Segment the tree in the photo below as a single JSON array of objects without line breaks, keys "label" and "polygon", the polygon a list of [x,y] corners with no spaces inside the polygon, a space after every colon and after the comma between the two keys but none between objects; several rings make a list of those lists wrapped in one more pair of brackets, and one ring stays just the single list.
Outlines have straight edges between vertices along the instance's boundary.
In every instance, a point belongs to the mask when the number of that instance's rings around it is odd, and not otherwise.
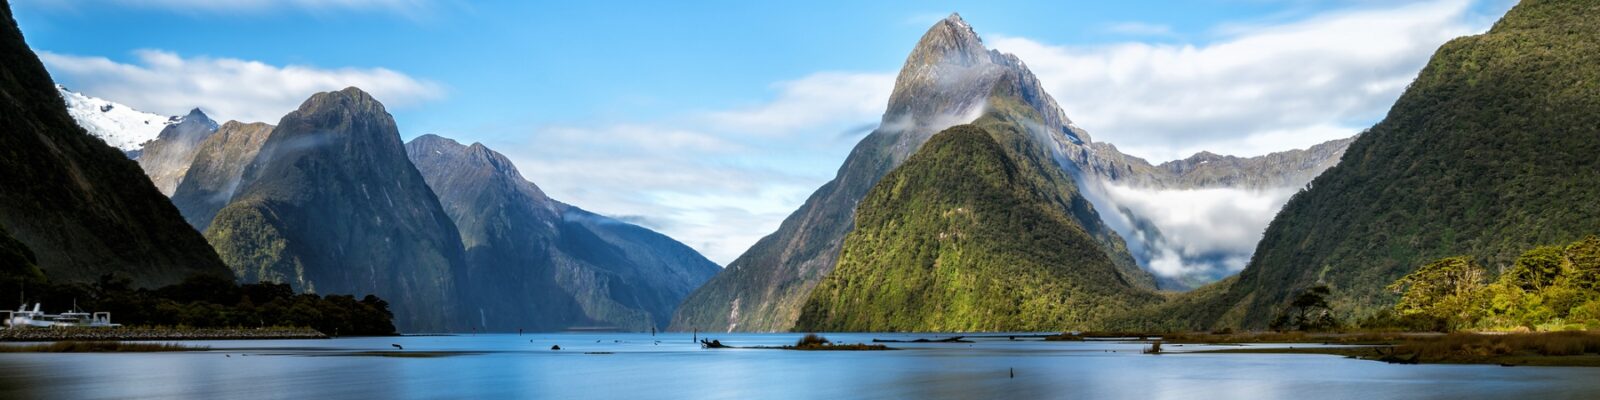
[{"label": "tree", "polygon": [[1331,290],[1325,285],[1318,285],[1307,289],[1297,296],[1284,311],[1279,314],[1271,323],[1271,328],[1275,330],[1301,330],[1308,331],[1329,330],[1337,327],[1338,322],[1334,317],[1327,299],[1331,294]]},{"label": "tree", "polygon": [[1517,286],[1526,291],[1539,291],[1556,284],[1557,279],[1562,277],[1565,271],[1563,267],[1565,259],[1562,248],[1553,246],[1541,246],[1523,253],[1515,262],[1512,268],[1502,276],[1501,281],[1507,284]]},{"label": "tree", "polygon": [[1563,253],[1570,263],[1568,272],[1572,281],[1576,286],[1590,290],[1600,290],[1600,238],[1591,235],[1580,241],[1570,244]]},{"label": "tree", "polygon": [[1394,310],[1402,316],[1423,315],[1444,321],[1449,330],[1459,329],[1470,325],[1482,316],[1483,302],[1479,301],[1484,289],[1485,269],[1469,257],[1457,256],[1438,260],[1428,264],[1388,286],[1389,291],[1402,295]]}]

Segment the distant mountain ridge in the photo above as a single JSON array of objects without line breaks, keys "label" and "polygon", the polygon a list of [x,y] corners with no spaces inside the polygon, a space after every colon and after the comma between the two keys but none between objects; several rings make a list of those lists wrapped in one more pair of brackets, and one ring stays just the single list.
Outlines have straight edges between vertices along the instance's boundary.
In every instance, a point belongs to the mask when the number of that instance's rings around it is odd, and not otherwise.
[{"label": "distant mountain ridge", "polygon": [[430,133],[407,142],[407,152],[457,226],[467,253],[467,270],[456,278],[466,306],[477,310],[476,328],[503,331],[521,329],[550,330],[602,326],[637,331],[666,328],[675,307],[687,294],[722,269],[693,250],[661,234],[552,200],[532,182],[527,181],[506,157],[478,143],[466,145]]},{"label": "distant mountain ridge", "polygon": [[1088,170],[1105,181],[1145,188],[1174,190],[1208,188],[1228,188],[1255,189],[1303,186],[1322,172],[1336,164],[1355,137],[1324,142],[1305,149],[1286,150],[1253,157],[1240,157],[1203,151],[1186,158],[1153,165],[1141,158],[1124,154],[1110,143],[1094,143],[1072,154],[1076,164],[1089,166]]},{"label": "distant mountain ridge", "polygon": [[410,163],[393,119],[378,101],[357,88],[314,94],[295,111],[282,118],[243,173],[237,192],[206,229],[206,237],[242,282],[273,281],[288,283],[297,290],[321,293],[377,294],[391,303],[398,327],[405,331],[438,331],[468,326],[468,316],[460,314],[455,275],[466,268],[461,241],[455,227],[415,167]]},{"label": "distant mountain ridge", "polygon": [[[235,274],[245,282],[264,280],[290,283],[295,289],[325,293],[379,294],[393,302],[403,330],[557,330],[575,327],[608,327],[638,331],[665,328],[676,306],[689,292],[721,269],[688,247],[658,233],[551,200],[519,174],[508,159],[480,145],[465,146],[428,134],[412,142],[451,152],[452,158],[419,157],[414,165],[409,150],[398,164],[383,137],[396,131],[382,106],[356,88],[319,94],[284,119],[298,123],[290,127],[232,121],[218,125],[197,109],[167,125],[156,138],[142,143],[138,160],[151,182],[171,188],[170,199],[190,225],[206,233]],[[439,203],[452,207],[442,220],[451,224],[432,227],[395,223],[427,221],[413,213]],[[404,170],[421,166],[444,177],[433,183],[443,191],[436,194],[424,178],[407,185]],[[393,272],[365,273],[334,265],[366,265],[374,262],[401,264]],[[348,257],[387,248],[392,253],[415,253],[402,260],[375,255],[357,262]],[[386,247],[396,240],[433,243],[412,248]],[[475,246],[470,253],[461,247],[459,265],[452,261],[452,246]],[[450,217],[475,225],[457,230]],[[509,209],[522,209],[526,215],[502,214]],[[458,234],[482,240],[458,240]],[[475,247],[491,241],[495,246]]]},{"label": "distant mountain ridge", "polygon": [[201,143],[220,127],[197,107],[183,117],[162,129],[155,140],[145,143],[137,160],[142,168],[161,192],[170,197],[184,178]]}]

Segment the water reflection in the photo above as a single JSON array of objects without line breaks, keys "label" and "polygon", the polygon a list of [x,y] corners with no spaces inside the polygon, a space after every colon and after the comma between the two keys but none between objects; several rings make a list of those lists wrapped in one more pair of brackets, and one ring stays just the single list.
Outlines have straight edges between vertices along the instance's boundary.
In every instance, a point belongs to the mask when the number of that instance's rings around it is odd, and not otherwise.
[{"label": "water reflection", "polygon": [[[969,344],[894,344],[906,350],[883,352],[800,352],[769,350],[700,350],[687,335],[609,334],[542,334],[343,339],[312,341],[247,341],[195,343],[213,347],[207,352],[126,354],[0,354],[0,397],[11,398],[659,398],[1136,398],[1140,399],[1267,398],[1586,398],[1600,390],[1600,372],[1594,369],[1475,366],[1408,366],[1312,355],[1141,355],[1141,344],[1095,342],[1055,343],[985,339]],[[717,335],[725,343],[737,346],[790,344],[799,335]],[[373,357],[369,352],[391,350],[389,343],[401,343],[409,354],[471,354],[425,358]],[[828,337],[849,342],[869,342],[873,335],[834,334]]]}]

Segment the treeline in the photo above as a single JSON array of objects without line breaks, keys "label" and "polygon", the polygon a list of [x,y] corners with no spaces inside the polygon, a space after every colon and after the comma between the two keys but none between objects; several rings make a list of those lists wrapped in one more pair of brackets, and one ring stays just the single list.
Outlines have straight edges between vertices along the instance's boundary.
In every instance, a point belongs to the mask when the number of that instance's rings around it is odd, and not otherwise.
[{"label": "treeline", "polygon": [[42,302],[45,312],[55,314],[75,305],[81,311],[112,312],[112,322],[130,326],[158,326],[202,328],[251,327],[310,327],[330,336],[351,335],[390,335],[396,332],[387,302],[371,294],[359,299],[349,295],[296,294],[287,284],[267,283],[239,284],[230,279],[198,274],[180,283],[156,289],[134,288],[128,279],[107,275],[92,284],[55,284],[35,276],[13,276],[0,280],[0,302],[20,301],[29,305]]},{"label": "treeline", "polygon": [[1541,246],[1525,252],[1491,282],[1489,270],[1470,257],[1462,256],[1441,259],[1428,264],[1390,285],[1388,289],[1401,296],[1395,307],[1359,322],[1363,328],[1389,328],[1448,331],[1462,330],[1531,331],[1551,331],[1600,328],[1600,238],[1591,237],[1563,246]]}]

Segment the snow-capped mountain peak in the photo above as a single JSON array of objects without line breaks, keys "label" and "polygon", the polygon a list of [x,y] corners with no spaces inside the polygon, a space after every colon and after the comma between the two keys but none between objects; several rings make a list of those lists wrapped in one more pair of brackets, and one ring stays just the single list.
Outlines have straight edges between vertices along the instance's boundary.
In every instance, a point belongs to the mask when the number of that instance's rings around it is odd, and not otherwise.
[{"label": "snow-capped mountain peak", "polygon": [[90,134],[123,151],[133,158],[137,158],[145,143],[155,139],[166,126],[181,122],[182,117],[161,115],[141,111],[119,103],[74,92],[60,85],[55,85],[68,108],[69,114]]}]

